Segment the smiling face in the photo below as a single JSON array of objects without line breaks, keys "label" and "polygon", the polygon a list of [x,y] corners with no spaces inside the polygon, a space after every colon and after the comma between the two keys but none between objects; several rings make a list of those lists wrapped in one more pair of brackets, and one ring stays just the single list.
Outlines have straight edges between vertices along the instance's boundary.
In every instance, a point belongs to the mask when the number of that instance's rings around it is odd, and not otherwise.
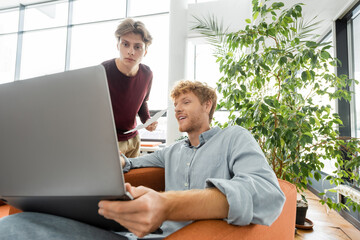
[{"label": "smiling face", "polygon": [[145,56],[147,52],[145,43],[144,43],[141,35],[139,34],[129,33],[125,35],[120,37],[117,47],[120,53],[120,57],[119,59],[122,66],[125,67],[130,70],[135,69],[137,73],[137,69],[143,58]]},{"label": "smiling face", "polygon": [[209,114],[212,104],[211,100],[201,104],[198,98],[194,93],[190,92],[185,93],[181,94],[176,98],[174,102],[175,110],[175,116],[178,122],[179,126],[179,132],[187,132],[189,135],[194,134],[199,134],[209,129]]}]

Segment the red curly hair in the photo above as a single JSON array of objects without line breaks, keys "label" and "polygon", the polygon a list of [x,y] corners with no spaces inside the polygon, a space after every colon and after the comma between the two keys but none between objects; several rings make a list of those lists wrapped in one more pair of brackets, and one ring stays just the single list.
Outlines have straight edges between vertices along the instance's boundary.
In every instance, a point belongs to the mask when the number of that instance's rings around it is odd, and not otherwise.
[{"label": "red curly hair", "polygon": [[176,84],[171,92],[171,97],[173,101],[182,94],[188,93],[191,92],[197,96],[201,104],[203,104],[208,101],[212,101],[212,106],[209,115],[209,122],[211,122],[213,115],[214,114],[217,102],[217,98],[216,91],[205,83],[204,83],[197,81],[182,80],[182,81],[177,82],[177,84]]}]

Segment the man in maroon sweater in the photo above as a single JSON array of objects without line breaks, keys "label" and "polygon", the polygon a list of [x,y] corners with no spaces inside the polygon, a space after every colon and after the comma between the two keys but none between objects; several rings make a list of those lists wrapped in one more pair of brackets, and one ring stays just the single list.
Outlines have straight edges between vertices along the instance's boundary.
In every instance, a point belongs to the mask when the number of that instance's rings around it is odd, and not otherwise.
[{"label": "man in maroon sweater", "polygon": [[[149,67],[141,63],[143,57],[147,54],[147,50],[152,41],[152,37],[142,22],[131,20],[133,19],[125,19],[118,27],[115,33],[117,40],[117,47],[120,53],[120,57],[109,60],[102,63],[106,71],[112,104],[119,146],[120,151],[128,157],[132,158],[138,156],[140,151],[140,138],[137,131],[126,134],[124,133],[136,127],[136,114],[138,114],[142,123],[145,123],[150,117],[147,101],[148,101],[152,83],[153,74]],[[155,130],[157,126],[157,121],[145,128],[149,131]]]}]

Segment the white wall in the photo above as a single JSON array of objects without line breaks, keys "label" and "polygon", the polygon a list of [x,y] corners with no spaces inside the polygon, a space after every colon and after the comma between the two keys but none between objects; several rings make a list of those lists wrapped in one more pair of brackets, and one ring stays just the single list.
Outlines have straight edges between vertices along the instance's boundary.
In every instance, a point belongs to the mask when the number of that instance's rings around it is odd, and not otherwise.
[{"label": "white wall", "polygon": [[[170,93],[175,83],[180,80],[184,79],[186,74],[187,44],[187,4],[187,0],[171,0],[170,3],[169,42],[169,67],[168,92],[167,96],[170,96]],[[178,124],[174,114],[174,109],[173,104],[171,99],[169,97],[168,101],[166,145],[170,145],[182,136],[178,129]]]},{"label": "white wall", "polygon": [[200,18],[204,17],[206,18],[212,15],[216,16],[219,21],[223,21],[223,27],[229,27],[229,31],[236,31],[245,27],[246,26],[245,19],[251,18],[251,0],[219,0],[219,1],[194,4],[189,4],[188,9],[188,27],[189,31],[188,33],[188,37],[195,37],[199,36],[190,30],[194,24],[194,20],[193,16]]},{"label": "white wall", "polygon": [[[251,0],[219,0],[215,1],[195,4],[189,4],[188,9],[188,18],[189,30],[192,25],[193,20],[193,16],[207,16],[210,14],[214,14],[224,21],[224,26],[230,26],[229,31],[235,31],[244,27],[246,18],[251,18]],[[352,6],[358,2],[358,0],[271,0],[271,2],[284,2],[286,8],[298,3],[303,3],[303,13],[305,20],[309,20],[316,16],[318,20],[322,21],[319,27],[319,35],[323,36],[331,30],[332,26],[332,22],[340,17],[349,10]],[[193,33],[189,32],[189,37],[197,37]]]}]

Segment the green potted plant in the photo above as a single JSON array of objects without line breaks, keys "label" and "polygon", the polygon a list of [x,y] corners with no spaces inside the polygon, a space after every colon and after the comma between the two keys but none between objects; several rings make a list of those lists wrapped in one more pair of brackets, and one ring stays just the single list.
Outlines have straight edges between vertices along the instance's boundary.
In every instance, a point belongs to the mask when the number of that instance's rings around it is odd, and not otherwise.
[{"label": "green potted plant", "polygon": [[[337,113],[332,113],[332,107],[321,100],[333,101],[340,98],[350,101],[352,93],[345,89],[358,82],[345,76],[337,76],[332,70],[339,62],[328,52],[332,47],[330,43],[318,43],[314,41],[316,26],[315,21],[305,22],[302,15],[302,4],[297,4],[285,10],[282,2],[271,3],[267,0],[252,0],[252,19],[246,19],[247,24],[245,28],[234,32],[225,32],[215,17],[195,17],[196,23],[192,29],[206,36],[215,49],[214,54],[217,59],[222,76],[217,83],[217,89],[220,94],[220,99],[217,108],[229,111],[228,122],[224,124],[218,124],[222,127],[237,124],[249,130],[257,140],[278,178],[283,179],[295,184],[299,193],[303,193],[313,178],[320,180],[322,175],[318,172],[324,167],[324,161],[335,160],[337,168],[327,179],[333,184],[338,185],[345,183],[345,177],[353,184],[359,184],[359,174],[355,171],[359,164],[359,143],[357,139],[349,138],[345,139],[339,136],[338,128],[343,124]],[[327,204],[331,208],[340,209],[348,207],[344,204],[335,202],[325,197],[320,201]],[[347,204],[355,210],[360,210],[359,204],[350,200]],[[345,153],[347,161],[343,161]]]}]

